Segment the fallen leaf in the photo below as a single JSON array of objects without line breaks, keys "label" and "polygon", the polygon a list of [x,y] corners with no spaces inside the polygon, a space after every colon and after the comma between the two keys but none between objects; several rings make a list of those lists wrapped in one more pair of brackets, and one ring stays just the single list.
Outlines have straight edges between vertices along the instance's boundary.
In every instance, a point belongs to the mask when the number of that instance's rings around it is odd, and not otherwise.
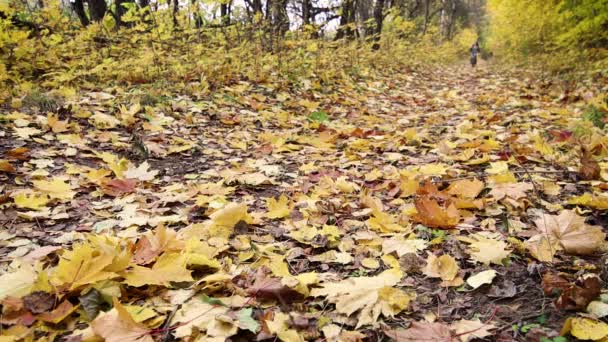
[{"label": "fallen leaf", "polygon": [[534,221],[540,233],[530,238],[526,243],[526,246],[537,259],[550,262],[557,251],[562,250],[569,254],[584,255],[590,255],[598,251],[605,242],[606,235],[601,227],[588,225],[585,222],[585,218],[579,215],[573,210],[564,210],[558,215],[551,215],[543,213],[541,217]]},{"label": "fallen leaf", "polygon": [[108,312],[99,315],[91,324],[91,326],[95,334],[103,338],[107,342],[154,342],[154,340],[150,334],[150,330],[144,326],[135,322],[124,307],[120,303],[118,300],[114,299],[113,304],[113,309]]},{"label": "fallen leaf", "polygon": [[587,180],[595,180],[600,179],[601,168],[598,163],[594,158],[590,150],[584,147],[582,147],[581,155],[580,160],[580,164],[579,173],[582,179]]},{"label": "fallen leaf", "polygon": [[430,253],[427,259],[427,263],[424,272],[424,274],[430,277],[436,278],[440,278],[445,281],[451,281],[455,279],[458,274],[459,267],[455,259],[451,256],[447,254],[441,255],[440,257],[436,257],[434,254]]},{"label": "fallen leaf", "polygon": [[442,206],[435,199],[425,196],[417,196],[415,200],[415,204],[417,212],[413,217],[414,220],[429,227],[449,229],[454,228],[460,221],[460,214],[458,210],[450,201],[446,201]]},{"label": "fallen leaf", "polygon": [[488,323],[484,323],[478,320],[465,320],[463,319],[451,324],[450,327],[459,338],[461,342],[467,342],[474,339],[482,339],[489,336],[492,336],[492,334],[489,330],[497,328],[493,325]]},{"label": "fallen leaf", "polygon": [[417,341],[449,342],[453,340],[451,329],[446,325],[441,323],[419,322],[412,322],[411,326],[407,329],[394,329],[384,330],[384,333],[389,337],[398,342]]},{"label": "fallen leaf", "polygon": [[8,173],[12,173],[16,172],[16,170],[12,164],[7,160],[0,160],[0,171]]},{"label": "fallen leaf", "polygon": [[493,280],[496,275],[496,271],[494,270],[487,270],[478,273],[468,278],[466,281],[473,289],[476,289],[485,284],[491,284]]},{"label": "fallen leaf", "polygon": [[485,187],[485,184],[477,179],[468,180],[459,180],[451,183],[447,190],[449,194],[463,198],[473,199],[477,197]]},{"label": "fallen leaf", "polygon": [[401,290],[392,288],[401,278],[400,272],[393,270],[387,270],[377,276],[371,277],[362,277],[350,278],[337,282],[320,283],[321,288],[312,289],[311,296],[315,297],[326,296],[329,301],[336,304],[336,310],[340,313],[349,316],[355,312],[359,312],[357,319],[357,327],[376,322],[381,313],[386,317],[392,317],[406,308],[409,303],[410,297]]},{"label": "fallen leaf", "polygon": [[561,335],[564,335],[568,333],[577,338],[583,340],[590,340],[597,341],[602,340],[608,336],[608,324],[588,318],[580,317],[572,317],[567,319],[561,331]]},{"label": "fallen leaf", "polygon": [[268,210],[266,217],[273,219],[278,219],[286,217],[290,215],[289,200],[285,195],[281,195],[278,200],[271,198],[266,198],[266,202]]},{"label": "fallen leaf", "polygon": [[137,181],[133,179],[113,179],[103,184],[102,188],[104,193],[111,196],[121,196],[130,193],[134,191],[137,185]]},{"label": "fallen leaf", "polygon": [[509,245],[505,242],[498,239],[498,235],[485,232],[473,234],[467,237],[462,236],[457,238],[469,244],[469,248],[467,252],[470,254],[472,260],[487,265],[493,264],[502,265],[502,261],[510,255],[511,251],[507,249]]}]

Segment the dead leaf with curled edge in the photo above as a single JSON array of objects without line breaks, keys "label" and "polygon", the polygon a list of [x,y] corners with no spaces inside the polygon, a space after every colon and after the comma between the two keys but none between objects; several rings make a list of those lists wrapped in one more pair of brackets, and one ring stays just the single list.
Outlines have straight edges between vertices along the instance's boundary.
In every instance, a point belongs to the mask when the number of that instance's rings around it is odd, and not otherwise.
[{"label": "dead leaf with curled edge", "polygon": [[421,223],[429,227],[436,228],[450,229],[455,227],[460,221],[460,213],[456,206],[449,201],[444,202],[442,206],[434,199],[427,197],[417,197],[415,200],[415,205],[417,212],[417,214],[413,216],[414,221]]},{"label": "dead leaf with curled edge", "polygon": [[543,214],[540,218],[534,221],[540,233],[527,240],[525,246],[538,261],[551,262],[557,251],[564,250],[567,254],[582,255],[591,255],[598,251],[605,243],[606,235],[600,226],[592,226],[585,223],[585,218],[579,215],[573,210],[564,210],[558,215]]},{"label": "dead leaf with curled edge", "polygon": [[588,304],[600,295],[601,291],[601,280],[596,276],[591,274],[586,276],[581,277],[575,281],[571,281],[554,273],[548,272],[543,275],[542,284],[544,293],[549,296],[559,294],[559,296],[555,301],[556,307],[565,310],[582,310],[586,308]]}]

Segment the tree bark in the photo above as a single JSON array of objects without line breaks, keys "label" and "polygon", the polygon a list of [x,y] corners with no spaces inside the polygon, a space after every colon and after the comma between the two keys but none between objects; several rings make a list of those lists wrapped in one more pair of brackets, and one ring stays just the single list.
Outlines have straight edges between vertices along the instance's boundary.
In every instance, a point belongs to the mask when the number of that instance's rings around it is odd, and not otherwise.
[{"label": "tree bark", "polygon": [[230,25],[231,20],[230,16],[231,4],[229,3],[222,3],[220,6],[220,10],[221,20],[222,24],[226,25]]},{"label": "tree bark", "polygon": [[342,7],[342,13],[340,19],[340,26],[336,34],[336,39],[349,38],[354,38],[354,30],[350,26],[355,20],[355,0],[344,0]]},{"label": "tree bark", "polygon": [[269,5],[270,14],[269,18],[273,33],[276,36],[281,36],[285,34],[289,29],[289,20],[287,12],[287,0],[269,0],[268,7]]},{"label": "tree bark", "polygon": [[88,26],[90,23],[85,11],[84,7],[83,0],[75,0],[74,2],[70,4],[72,9],[79,19],[81,23],[84,27]]},{"label": "tree bark", "polygon": [[[179,4],[178,0],[173,0],[173,6],[172,15],[173,23],[174,27],[178,27],[179,25],[177,18],[177,16],[179,9]],[[171,0],[169,0],[170,3]]]},{"label": "tree bark", "polygon": [[430,7],[430,0],[424,0],[424,18],[423,35],[427,33],[426,32],[428,28],[429,21]]},{"label": "tree bark", "polygon": [[380,46],[379,42],[381,37],[383,27],[384,11],[385,0],[377,0],[374,9],[374,18],[376,26],[375,28],[374,37],[375,42],[372,47],[375,50],[379,50]]},{"label": "tree bark", "polygon": [[302,0],[302,15],[303,25],[307,25],[311,24],[311,4],[310,0]]},{"label": "tree bark", "polygon": [[99,22],[103,19],[106,13],[107,9],[107,5],[105,1],[106,0],[87,0],[89,5],[89,11],[92,22],[93,21]]}]

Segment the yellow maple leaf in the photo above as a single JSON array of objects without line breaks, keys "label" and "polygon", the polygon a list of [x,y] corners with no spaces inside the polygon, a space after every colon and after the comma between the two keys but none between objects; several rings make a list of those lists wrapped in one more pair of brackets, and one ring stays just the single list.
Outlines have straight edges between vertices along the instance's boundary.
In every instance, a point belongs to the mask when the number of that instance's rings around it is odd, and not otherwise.
[{"label": "yellow maple leaf", "polygon": [[396,219],[391,215],[387,213],[376,210],[373,211],[373,216],[369,218],[366,222],[369,228],[378,232],[383,233],[394,233],[398,232],[401,233],[405,233],[410,231],[410,227],[405,227],[398,223]]},{"label": "yellow maple leaf", "polygon": [[36,210],[40,210],[44,208],[46,204],[50,201],[48,195],[44,194],[40,194],[24,192],[20,192],[13,197],[14,202],[17,207],[22,208]]},{"label": "yellow maple leaf", "polygon": [[427,263],[424,272],[427,276],[435,278],[440,278],[445,281],[451,281],[455,279],[458,274],[459,267],[455,259],[451,256],[447,254],[441,255],[440,257],[436,257],[434,254],[430,253],[427,259]]},{"label": "yellow maple leaf", "polygon": [[[177,327],[174,334],[176,338],[184,338],[192,335],[193,328],[197,328],[202,331],[212,330],[216,323],[217,319],[215,318],[225,315],[229,310],[229,308],[218,305],[213,305],[203,301],[198,298],[192,298],[192,299],[183,304],[173,317],[170,324]],[[237,330],[235,326],[234,332],[235,334]],[[225,338],[220,340],[225,340]]]},{"label": "yellow maple leaf", "polygon": [[266,202],[268,209],[266,216],[271,219],[278,219],[286,217],[290,215],[289,201],[287,197],[283,194],[279,197],[278,201],[274,198],[266,198]]},{"label": "yellow maple leaf", "polygon": [[156,285],[169,286],[171,282],[192,281],[191,271],[186,268],[187,264],[187,256],[179,253],[163,253],[157,260],[151,268],[134,265],[128,270],[122,273],[125,278],[124,282],[130,286],[139,287],[146,285]]},{"label": "yellow maple leaf", "polygon": [[497,162],[492,162],[490,163],[490,167],[486,169],[486,173],[493,175],[495,175],[508,172],[509,171],[509,167],[507,162],[505,161],[499,161]]},{"label": "yellow maple leaf", "polygon": [[111,265],[114,259],[114,255],[108,254],[95,248],[87,242],[76,245],[71,251],[67,251],[61,255],[58,265],[53,271],[50,278],[50,282],[56,286],[67,286],[70,291],[84,285],[96,283],[96,282],[113,278],[119,275],[113,272],[107,271],[105,268]]},{"label": "yellow maple leaf", "polygon": [[129,161],[124,158],[119,158],[115,155],[108,152],[103,152],[101,153],[95,152],[96,156],[101,159],[106,163],[108,167],[118,178],[122,178],[124,174],[129,168],[131,166]]},{"label": "yellow maple leaf", "polygon": [[291,319],[287,314],[280,312],[275,312],[272,320],[267,320],[266,325],[271,333],[276,335],[281,341],[290,342],[305,342],[304,338],[295,330],[290,328],[289,322]]},{"label": "yellow maple leaf", "polygon": [[49,113],[47,117],[47,122],[53,133],[60,133],[64,132],[68,130],[68,121],[63,121],[59,120],[59,118],[57,114],[55,114]]},{"label": "yellow maple leaf", "polygon": [[370,277],[355,277],[336,282],[329,282],[321,284],[321,288],[316,288],[310,291],[312,297],[326,296],[329,302],[336,304],[336,310],[340,313],[348,316],[359,311],[357,327],[376,322],[380,314],[390,317],[405,309],[409,303],[409,296],[400,290],[392,288],[398,283],[403,273],[394,269],[390,269],[383,272],[376,276]]},{"label": "yellow maple leaf", "polygon": [[509,256],[511,252],[508,248],[508,244],[500,239],[499,241],[499,234],[494,234],[487,232],[483,232],[470,235],[469,237],[458,237],[459,240],[469,243],[469,249],[468,251],[473,261],[479,262],[488,265],[492,263],[495,264],[502,265],[502,260]]},{"label": "yellow maple leaf", "polygon": [[20,297],[29,293],[37,278],[37,274],[33,266],[25,263],[15,271],[0,275],[0,300],[2,300],[9,296]]},{"label": "yellow maple leaf", "polygon": [[573,197],[568,200],[568,204],[588,206],[594,208],[603,210],[608,209],[608,196],[604,195],[597,195],[589,193],[585,193],[582,195]]},{"label": "yellow maple leaf", "polygon": [[75,196],[75,192],[71,190],[71,186],[63,180],[58,178],[55,178],[49,181],[43,180],[34,180],[33,183],[35,188],[48,195],[52,199],[66,200],[70,200]]},{"label": "yellow maple leaf", "polygon": [[581,340],[605,341],[608,336],[608,324],[601,321],[597,321],[590,318],[582,317],[572,317],[567,319],[561,331],[561,336],[569,333],[573,336]]}]

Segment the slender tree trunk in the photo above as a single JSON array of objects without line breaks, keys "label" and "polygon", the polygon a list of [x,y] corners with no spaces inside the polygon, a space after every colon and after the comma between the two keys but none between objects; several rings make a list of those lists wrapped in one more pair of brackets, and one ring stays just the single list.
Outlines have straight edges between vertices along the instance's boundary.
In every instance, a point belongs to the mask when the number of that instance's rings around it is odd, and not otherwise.
[{"label": "slender tree trunk", "polygon": [[377,0],[374,9],[374,19],[376,25],[374,35],[375,42],[373,45],[373,50],[377,50],[381,47],[379,43],[381,36],[383,27],[384,11],[385,0]]},{"label": "slender tree trunk", "polygon": [[302,0],[302,15],[303,25],[307,25],[311,24],[311,5],[310,0]]},{"label": "slender tree trunk", "polygon": [[71,3],[71,7],[79,19],[81,23],[84,27],[88,26],[90,23],[85,11],[84,7],[83,0],[75,0],[75,1]]},{"label": "slender tree trunk", "polygon": [[352,27],[349,26],[354,23],[355,15],[355,0],[344,0],[342,7],[342,13],[340,19],[340,26],[336,34],[336,39],[349,38],[354,38],[354,31]]},{"label": "slender tree trunk", "polygon": [[270,23],[272,28],[272,31],[275,36],[281,36],[285,34],[289,29],[289,20],[287,12],[287,0],[269,0],[268,6],[269,12]]},{"label": "slender tree trunk", "polygon": [[[172,13],[173,23],[174,27],[178,27],[179,25],[177,18],[177,16],[179,9],[179,4],[178,0],[173,0],[173,8]],[[170,1],[172,0],[168,0]]]},{"label": "slender tree trunk", "polygon": [[225,25],[230,25],[231,21],[231,3],[222,3],[220,7],[221,22]]},{"label": "slender tree trunk", "polygon": [[427,33],[426,32],[428,28],[430,11],[430,0],[424,0],[424,18],[423,35]]},{"label": "slender tree trunk", "polygon": [[89,5],[89,11],[92,22],[93,21],[99,22],[103,19],[107,10],[107,5],[105,1],[106,0],[87,0]]},{"label": "slender tree trunk", "polygon": [[196,0],[191,0],[191,6],[193,13],[194,21],[196,29],[200,29],[203,25],[203,18],[200,12],[200,9],[196,2]]}]

